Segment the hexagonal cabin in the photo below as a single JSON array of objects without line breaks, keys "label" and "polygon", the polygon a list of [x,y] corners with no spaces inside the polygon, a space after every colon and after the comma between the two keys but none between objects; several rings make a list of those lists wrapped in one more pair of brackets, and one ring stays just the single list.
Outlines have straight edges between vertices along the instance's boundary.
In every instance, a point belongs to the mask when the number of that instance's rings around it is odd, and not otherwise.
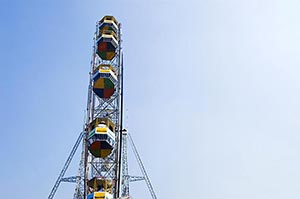
[{"label": "hexagonal cabin", "polygon": [[118,46],[118,39],[119,41],[118,32],[118,23],[116,19],[112,16],[105,16],[100,20],[98,25],[99,29],[96,36],[97,40],[97,53],[100,58],[104,60],[111,60],[115,57],[116,53],[116,50]]},{"label": "hexagonal cabin", "polygon": [[97,118],[90,124],[91,128],[91,130],[88,135],[88,148],[91,154],[96,157],[103,158],[104,158],[111,154],[115,144],[115,135],[114,128],[115,130],[115,125],[110,119],[106,118]]},{"label": "hexagonal cabin", "polygon": [[107,99],[111,97],[114,93],[115,89],[115,86],[117,82],[117,76],[115,70],[111,65],[107,64],[102,64],[98,66],[94,72],[93,77],[93,90],[96,95],[101,98],[105,98]]}]

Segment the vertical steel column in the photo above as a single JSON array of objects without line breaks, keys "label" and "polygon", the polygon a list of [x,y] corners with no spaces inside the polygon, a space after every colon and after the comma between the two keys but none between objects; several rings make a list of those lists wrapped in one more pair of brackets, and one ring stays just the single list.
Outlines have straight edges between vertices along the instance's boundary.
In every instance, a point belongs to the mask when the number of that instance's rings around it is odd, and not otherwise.
[{"label": "vertical steel column", "polygon": [[119,80],[120,94],[119,98],[120,100],[119,119],[119,126],[117,139],[118,143],[117,144],[116,173],[116,191],[115,198],[119,198],[120,197],[122,178],[122,139],[123,119],[123,58],[122,54],[121,37],[121,23],[119,23],[119,31],[118,36],[119,34],[119,44],[118,55],[119,57],[118,61],[119,69]]},{"label": "vertical steel column", "polygon": [[96,38],[97,28],[98,28],[96,25],[96,32],[95,32],[93,40],[94,40],[93,51],[92,59],[91,64],[89,75],[90,76],[89,83],[88,92],[87,109],[87,113],[85,129],[84,144],[84,180],[83,178],[84,184],[84,195],[83,193],[84,199],[86,199],[87,195],[87,191],[88,171],[88,139],[87,141],[88,134],[91,129],[90,128],[90,123],[93,118],[94,112],[94,95],[92,90],[92,86],[93,82],[92,76],[95,65],[96,59]]}]

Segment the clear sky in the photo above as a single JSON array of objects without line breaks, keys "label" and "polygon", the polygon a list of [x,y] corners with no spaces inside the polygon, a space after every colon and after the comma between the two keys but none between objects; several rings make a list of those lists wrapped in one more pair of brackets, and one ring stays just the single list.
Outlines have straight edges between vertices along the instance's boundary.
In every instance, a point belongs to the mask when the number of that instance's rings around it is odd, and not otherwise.
[{"label": "clear sky", "polygon": [[[1,134],[0,157],[0,185],[1,198],[21,197],[27,199],[41,199],[47,197],[82,127],[87,95],[88,75],[96,21],[106,14],[113,15],[122,23],[125,70],[125,125],[131,133],[142,157],[159,199],[199,198],[204,199],[300,199],[300,122],[300,67],[300,1],[296,0],[152,0],[121,0],[117,1],[91,0],[29,0],[25,1],[0,0],[0,67],[1,110],[0,114]],[[151,199],[144,183],[133,183],[131,189],[134,199]],[[56,199],[73,198],[73,185],[63,184],[58,191]],[[75,174],[79,159],[75,159],[67,175]],[[132,174],[139,174],[136,164],[130,157]]]}]

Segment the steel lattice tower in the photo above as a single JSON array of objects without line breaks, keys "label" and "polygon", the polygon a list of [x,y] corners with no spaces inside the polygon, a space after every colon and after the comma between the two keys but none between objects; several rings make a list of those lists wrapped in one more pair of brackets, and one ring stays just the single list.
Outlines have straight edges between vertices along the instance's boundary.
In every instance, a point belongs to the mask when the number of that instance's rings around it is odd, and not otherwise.
[{"label": "steel lattice tower", "polygon": [[[109,199],[130,198],[129,193],[129,182],[134,181],[145,180],[149,190],[153,199],[157,199],[140,157],[129,133],[123,127],[123,62],[121,32],[121,24],[112,16],[104,16],[96,25],[96,31],[94,37],[94,41],[93,52],[89,76],[89,82],[86,115],[83,130],[80,134],[48,198],[49,199],[53,198],[61,182],[71,182],[76,183],[73,199],[94,199],[98,198]],[[143,176],[129,176],[127,156],[128,140],[129,140],[141,170]],[[81,157],[77,176],[71,177],[63,177],[80,143],[83,139]]]}]

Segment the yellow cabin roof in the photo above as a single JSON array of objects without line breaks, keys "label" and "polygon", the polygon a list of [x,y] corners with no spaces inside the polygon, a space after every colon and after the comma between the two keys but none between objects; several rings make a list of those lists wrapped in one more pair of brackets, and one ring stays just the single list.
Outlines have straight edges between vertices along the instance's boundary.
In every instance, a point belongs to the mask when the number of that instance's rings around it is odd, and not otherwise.
[{"label": "yellow cabin roof", "polygon": [[115,124],[108,118],[96,118],[91,122],[90,127],[91,125],[91,130],[98,126],[98,124],[102,123],[106,124],[111,131],[114,132],[115,126]]},{"label": "yellow cabin roof", "polygon": [[104,22],[108,22],[109,23],[113,22],[117,25],[118,25],[118,21],[116,20],[114,16],[105,16],[99,21],[99,25],[100,24]]},{"label": "yellow cabin roof", "polygon": [[115,69],[112,65],[108,64],[100,64],[95,70],[94,72],[98,70],[111,70],[116,76],[117,74]]}]

